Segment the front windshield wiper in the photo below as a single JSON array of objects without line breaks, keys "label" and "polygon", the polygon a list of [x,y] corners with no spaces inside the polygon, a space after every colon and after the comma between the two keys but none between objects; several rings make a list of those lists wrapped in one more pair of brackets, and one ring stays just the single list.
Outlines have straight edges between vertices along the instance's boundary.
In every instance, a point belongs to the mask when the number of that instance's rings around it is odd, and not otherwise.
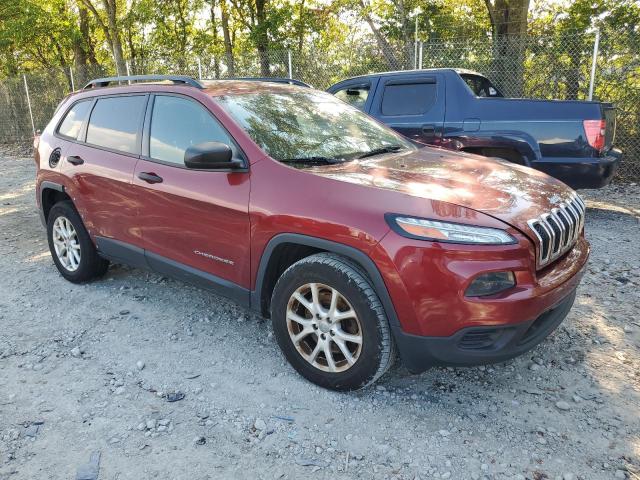
[{"label": "front windshield wiper", "polygon": [[382,154],[396,152],[405,148],[401,145],[391,145],[379,148],[366,152],[364,152],[356,158],[360,159],[365,158]]},{"label": "front windshield wiper", "polygon": [[344,162],[342,159],[339,159],[321,156],[310,156],[312,157],[288,158],[279,160],[280,162],[287,163],[317,164],[336,164]]}]

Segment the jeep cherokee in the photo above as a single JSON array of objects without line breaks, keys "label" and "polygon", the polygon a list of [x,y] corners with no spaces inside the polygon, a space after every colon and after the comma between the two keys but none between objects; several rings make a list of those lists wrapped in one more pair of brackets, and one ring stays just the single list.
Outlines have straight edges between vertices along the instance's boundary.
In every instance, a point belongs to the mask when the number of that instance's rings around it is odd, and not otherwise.
[{"label": "jeep cherokee", "polygon": [[[433,365],[473,365],[504,361],[529,350],[554,330],[570,310],[590,251],[583,232],[586,205],[572,189],[541,172],[502,161],[430,147],[420,148],[376,120],[327,93],[294,85],[255,81],[199,81],[186,77],[142,77],[101,78],[65,98],[35,145],[37,201],[55,265],[65,279],[81,283],[105,274],[110,261],[146,268],[211,289],[271,319],[275,336],[288,361],[302,376],[328,389],[347,390],[362,388],[382,377],[398,355],[409,370],[418,373]],[[124,79],[134,84],[119,86]]]}]

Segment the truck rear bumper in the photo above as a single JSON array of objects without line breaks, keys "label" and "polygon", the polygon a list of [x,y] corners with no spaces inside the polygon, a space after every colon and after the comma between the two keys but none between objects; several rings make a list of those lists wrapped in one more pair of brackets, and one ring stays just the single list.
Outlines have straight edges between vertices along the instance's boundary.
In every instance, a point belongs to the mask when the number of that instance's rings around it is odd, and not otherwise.
[{"label": "truck rear bumper", "polygon": [[611,149],[604,157],[594,158],[544,158],[539,161],[533,162],[531,166],[552,176],[562,181],[574,189],[587,189],[600,188],[609,184],[614,176],[622,157],[622,152],[617,149]]}]

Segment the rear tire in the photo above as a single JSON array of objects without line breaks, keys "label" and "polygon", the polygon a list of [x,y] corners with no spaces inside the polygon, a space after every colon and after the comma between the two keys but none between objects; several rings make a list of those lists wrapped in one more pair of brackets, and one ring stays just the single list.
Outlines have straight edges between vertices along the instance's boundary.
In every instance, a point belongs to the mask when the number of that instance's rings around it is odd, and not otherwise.
[{"label": "rear tire", "polygon": [[347,259],[333,253],[321,253],[304,258],[288,268],[276,282],[271,301],[271,315],[275,337],[286,358],[297,371],[308,380],[325,388],[341,391],[357,390],[371,385],[387,372],[395,358],[395,349],[385,312],[376,293],[364,273]]},{"label": "rear tire", "polygon": [[50,210],[47,221],[47,230],[48,242],[51,254],[57,269],[64,278],[74,283],[82,283],[103,276],[108,268],[109,262],[99,256],[95,247],[79,215],[71,201],[66,200],[55,204]]}]

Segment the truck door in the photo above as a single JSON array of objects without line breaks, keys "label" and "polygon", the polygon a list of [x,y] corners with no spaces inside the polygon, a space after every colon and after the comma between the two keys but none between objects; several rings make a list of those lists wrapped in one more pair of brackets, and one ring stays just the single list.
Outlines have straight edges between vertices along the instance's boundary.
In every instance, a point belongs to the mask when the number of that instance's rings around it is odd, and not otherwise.
[{"label": "truck door", "polygon": [[396,75],[381,79],[375,93],[370,114],[410,139],[427,144],[439,145],[442,137],[445,113],[445,81],[443,76],[439,74],[421,73],[408,75]]}]

